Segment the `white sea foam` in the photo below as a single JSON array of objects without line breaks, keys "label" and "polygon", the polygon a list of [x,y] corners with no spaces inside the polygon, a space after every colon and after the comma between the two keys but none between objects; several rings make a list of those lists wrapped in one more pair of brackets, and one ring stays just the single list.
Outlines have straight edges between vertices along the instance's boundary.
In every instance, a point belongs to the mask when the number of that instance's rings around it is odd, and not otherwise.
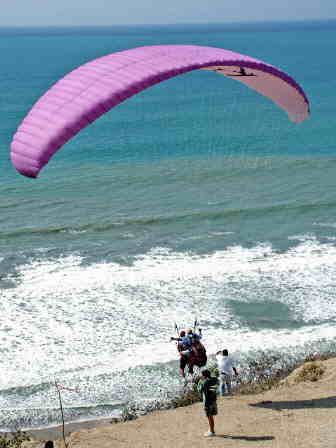
[{"label": "white sea foam", "polygon": [[[125,370],[136,366],[167,362],[176,359],[176,347],[168,341],[173,332],[174,321],[181,326],[191,325],[195,316],[199,316],[205,335],[205,340],[209,353],[213,353],[220,347],[229,343],[231,350],[240,353],[254,349],[269,349],[283,347],[295,348],[308,342],[334,339],[336,335],[333,324],[336,317],[333,280],[336,269],[336,248],[331,244],[322,244],[311,238],[282,254],[274,252],[270,245],[262,244],[250,249],[236,246],[208,255],[201,256],[190,253],[177,253],[165,248],[158,248],[136,258],[130,267],[114,263],[99,263],[87,266],[76,256],[36,261],[20,267],[20,276],[16,287],[2,291],[2,313],[0,317],[2,362],[0,369],[0,387],[23,386],[48,381],[56,375],[67,377],[86,375],[93,376],[101,373]],[[306,324],[296,329],[254,329],[232,309],[232,303],[264,303],[279,302],[288,308],[289,317]]]},{"label": "white sea foam", "polygon": [[317,222],[313,223],[314,226],[323,227],[336,228],[336,223],[331,222],[327,223],[326,221],[326,223],[320,222]]}]

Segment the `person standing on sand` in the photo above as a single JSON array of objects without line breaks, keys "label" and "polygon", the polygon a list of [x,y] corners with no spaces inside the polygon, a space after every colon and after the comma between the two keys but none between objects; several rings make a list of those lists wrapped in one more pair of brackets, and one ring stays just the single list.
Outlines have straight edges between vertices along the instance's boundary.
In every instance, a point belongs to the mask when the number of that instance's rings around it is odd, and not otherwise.
[{"label": "person standing on sand", "polygon": [[217,378],[211,377],[211,373],[208,369],[202,370],[202,376],[198,384],[198,392],[202,394],[204,404],[204,408],[209,424],[209,431],[204,434],[205,437],[211,437],[215,436],[215,429],[214,416],[218,414],[217,405],[217,388],[218,382]]},{"label": "person standing on sand", "polygon": [[218,366],[220,381],[220,395],[223,396],[225,395],[225,389],[227,389],[227,393],[231,395],[231,385],[232,373],[234,372],[237,377],[238,373],[237,370],[233,364],[233,359],[228,355],[228,351],[229,350],[225,349],[216,353],[216,358]]}]

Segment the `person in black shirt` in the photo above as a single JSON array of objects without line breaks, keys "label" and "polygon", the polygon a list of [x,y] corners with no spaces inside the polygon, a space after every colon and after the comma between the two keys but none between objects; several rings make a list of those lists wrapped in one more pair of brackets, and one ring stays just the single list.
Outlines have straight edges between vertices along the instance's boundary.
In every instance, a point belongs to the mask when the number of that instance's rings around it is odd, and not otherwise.
[{"label": "person in black shirt", "polygon": [[198,391],[202,394],[203,398],[204,406],[205,413],[208,419],[209,425],[209,431],[204,434],[205,437],[211,437],[215,436],[215,429],[214,416],[218,414],[217,407],[217,391],[218,379],[214,377],[211,377],[211,373],[208,369],[202,370],[202,377],[198,385]]}]

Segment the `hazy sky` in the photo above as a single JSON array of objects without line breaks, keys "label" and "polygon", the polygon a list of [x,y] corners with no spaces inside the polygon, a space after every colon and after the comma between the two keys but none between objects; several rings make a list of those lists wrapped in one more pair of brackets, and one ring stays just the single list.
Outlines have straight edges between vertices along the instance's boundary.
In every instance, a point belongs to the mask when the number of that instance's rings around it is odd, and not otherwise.
[{"label": "hazy sky", "polygon": [[93,25],[136,24],[155,24],[178,23],[247,21],[290,20],[336,18],[336,0],[180,0],[0,0],[0,26]]}]

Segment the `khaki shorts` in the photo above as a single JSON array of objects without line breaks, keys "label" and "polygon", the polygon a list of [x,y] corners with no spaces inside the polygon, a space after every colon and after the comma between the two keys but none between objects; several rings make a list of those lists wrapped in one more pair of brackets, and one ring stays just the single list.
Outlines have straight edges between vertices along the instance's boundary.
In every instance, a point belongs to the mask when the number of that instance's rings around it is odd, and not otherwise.
[{"label": "khaki shorts", "polygon": [[217,406],[217,402],[215,402],[208,406],[206,406],[204,407],[205,413],[207,417],[212,416],[213,416],[217,415],[218,411]]}]

